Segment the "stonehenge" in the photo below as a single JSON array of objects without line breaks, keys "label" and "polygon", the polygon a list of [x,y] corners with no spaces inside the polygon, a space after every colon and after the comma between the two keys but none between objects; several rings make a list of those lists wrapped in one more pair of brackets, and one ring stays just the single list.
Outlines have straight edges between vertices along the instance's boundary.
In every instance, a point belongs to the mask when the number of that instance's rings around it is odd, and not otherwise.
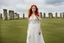
[{"label": "stonehenge", "polygon": [[53,18],[53,14],[52,13],[48,13],[48,17],[51,18]]},{"label": "stonehenge", "polygon": [[42,12],[40,12],[40,16],[42,19]]},{"label": "stonehenge", "polygon": [[56,19],[58,14],[58,13],[56,11],[55,16]]},{"label": "stonehenge", "polygon": [[14,19],[14,11],[10,10],[9,9],[9,14],[10,20]]},{"label": "stonehenge", "polygon": [[7,20],[8,16],[7,18],[7,9],[3,9],[3,20]]},{"label": "stonehenge", "polygon": [[[16,12],[12,10],[3,9],[3,13],[0,13],[0,19],[6,20],[10,20],[19,19],[21,17],[18,15],[21,15]],[[58,18],[58,13],[56,12],[55,11],[55,16],[53,16],[54,14],[50,12],[48,14],[48,18]],[[46,18],[46,16],[47,14],[43,12],[44,13],[40,12],[40,17],[42,18]],[[61,12],[59,15],[61,16],[59,18],[64,18],[64,12]],[[21,14],[24,16],[22,16],[24,20],[25,16],[25,13]]]},{"label": "stonehenge", "polygon": [[15,13],[14,14],[14,19],[19,19],[19,14]]},{"label": "stonehenge", "polygon": [[25,14],[23,12],[23,20],[25,18]]},{"label": "stonehenge", "polygon": [[3,16],[0,18],[3,18],[3,20],[10,20],[19,19],[19,14],[15,12],[12,10],[7,11],[7,9],[3,9],[3,15],[0,14],[0,16]]},{"label": "stonehenge", "polygon": [[63,19],[64,17],[64,11],[63,13]]},{"label": "stonehenge", "polygon": [[2,19],[2,13],[0,13],[0,19]]},{"label": "stonehenge", "polygon": [[62,13],[60,13],[60,18],[62,18]]},{"label": "stonehenge", "polygon": [[46,13],[43,13],[43,18],[47,17],[46,16],[45,17]]}]

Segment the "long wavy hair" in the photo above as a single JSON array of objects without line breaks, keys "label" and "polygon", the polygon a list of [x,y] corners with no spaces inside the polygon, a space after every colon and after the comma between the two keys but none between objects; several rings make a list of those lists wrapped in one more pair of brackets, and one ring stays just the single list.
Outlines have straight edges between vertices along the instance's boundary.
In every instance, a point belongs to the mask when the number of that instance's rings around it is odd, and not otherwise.
[{"label": "long wavy hair", "polygon": [[38,18],[39,14],[38,9],[36,5],[33,5],[32,5],[28,11],[28,17],[29,19],[32,14],[32,7],[35,6],[36,10],[35,12],[35,16],[37,16]]}]

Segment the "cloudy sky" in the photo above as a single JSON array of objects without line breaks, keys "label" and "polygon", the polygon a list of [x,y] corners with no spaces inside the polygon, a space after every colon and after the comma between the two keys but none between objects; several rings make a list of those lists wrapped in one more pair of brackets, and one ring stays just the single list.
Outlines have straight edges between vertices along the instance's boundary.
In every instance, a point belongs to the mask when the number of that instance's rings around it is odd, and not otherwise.
[{"label": "cloudy sky", "polygon": [[3,8],[4,10],[4,8],[9,10],[13,10],[18,13],[21,14],[23,12],[27,12],[30,7],[32,4],[36,4],[38,6],[39,10],[39,12],[63,12],[64,10],[64,0],[0,0],[0,11],[1,13]]}]

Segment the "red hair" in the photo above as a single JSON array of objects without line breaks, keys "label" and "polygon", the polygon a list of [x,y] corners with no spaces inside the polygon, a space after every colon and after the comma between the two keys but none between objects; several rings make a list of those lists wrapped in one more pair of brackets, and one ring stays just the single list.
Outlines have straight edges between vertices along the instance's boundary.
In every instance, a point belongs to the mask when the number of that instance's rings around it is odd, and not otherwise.
[{"label": "red hair", "polygon": [[39,14],[38,9],[36,5],[32,5],[29,10],[28,13],[28,17],[29,19],[32,14],[32,7],[35,6],[36,10],[35,12],[35,16],[39,16]]}]

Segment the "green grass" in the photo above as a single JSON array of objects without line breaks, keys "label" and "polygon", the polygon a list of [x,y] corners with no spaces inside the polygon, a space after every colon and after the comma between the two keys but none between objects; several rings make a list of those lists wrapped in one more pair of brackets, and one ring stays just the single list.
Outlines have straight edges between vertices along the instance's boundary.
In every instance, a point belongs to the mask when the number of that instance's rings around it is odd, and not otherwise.
[{"label": "green grass", "polygon": [[[4,20],[6,21],[0,20],[0,43],[26,43],[26,39],[28,26],[28,22],[27,19],[22,19],[18,20]],[[64,19],[60,18],[42,18],[41,23],[41,27],[43,36],[46,43],[64,43]]]}]

